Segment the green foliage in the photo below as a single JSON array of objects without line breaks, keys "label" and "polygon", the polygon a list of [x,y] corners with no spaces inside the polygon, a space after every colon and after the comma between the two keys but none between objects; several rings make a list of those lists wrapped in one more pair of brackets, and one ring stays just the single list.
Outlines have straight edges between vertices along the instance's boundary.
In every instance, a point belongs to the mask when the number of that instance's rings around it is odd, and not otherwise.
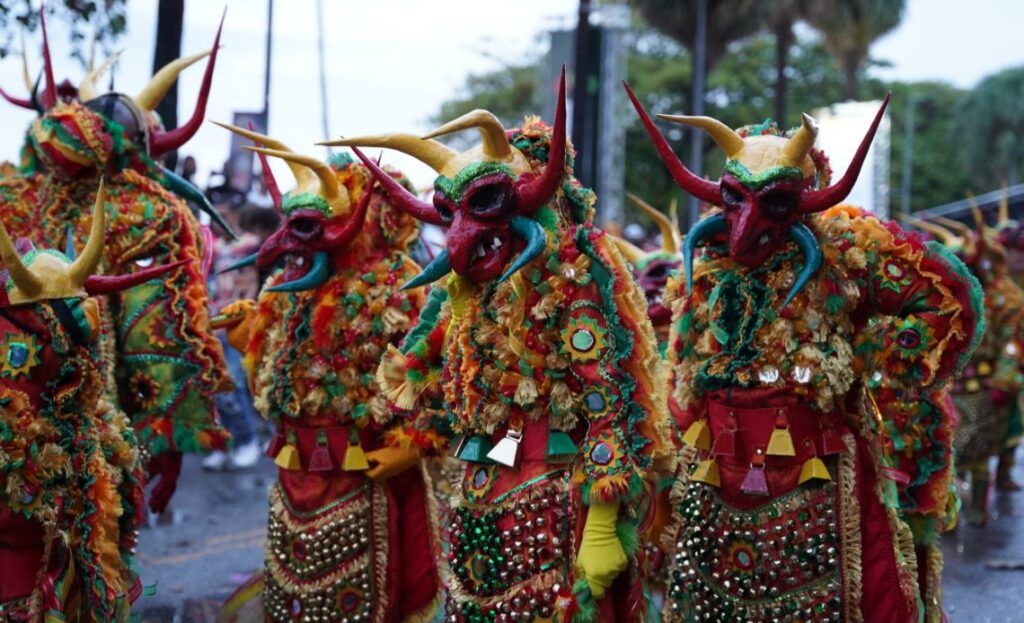
[{"label": "green foliage", "polygon": [[[51,0],[46,5],[48,25],[62,20],[69,25],[72,48],[72,56],[80,61],[84,67],[87,63],[93,38],[106,54],[110,52],[110,45],[126,31],[126,0]],[[39,10],[32,5],[39,4],[33,0],[0,0],[0,58],[21,51],[20,36],[22,32],[37,34],[26,36],[27,53],[30,59],[40,59],[38,52],[41,39],[39,31]],[[39,71],[39,66],[33,66],[33,71]],[[61,80],[63,76],[57,75],[56,79]]]},{"label": "green foliage", "polygon": [[1012,184],[1024,180],[1024,65],[999,72],[981,81],[974,90],[965,97],[957,113],[956,135],[961,152],[962,161],[970,173],[978,191],[991,189],[1006,181]]}]

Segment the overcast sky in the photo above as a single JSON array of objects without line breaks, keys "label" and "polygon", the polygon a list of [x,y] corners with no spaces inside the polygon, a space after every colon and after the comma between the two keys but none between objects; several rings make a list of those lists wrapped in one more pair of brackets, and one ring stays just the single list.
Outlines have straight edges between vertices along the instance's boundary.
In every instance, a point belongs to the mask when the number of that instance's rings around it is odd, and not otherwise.
[{"label": "overcast sky", "polygon": [[[577,0],[518,0],[514,3],[489,3],[476,0],[324,0],[327,78],[330,102],[329,121],[331,137],[385,131],[425,131],[431,116],[467,73],[497,67],[501,60],[516,61],[531,53],[539,44],[535,33],[573,22]],[[1024,46],[1019,43],[1019,28],[1024,22],[1024,2],[1013,0],[910,0],[906,18],[900,28],[877,43],[872,54],[895,65],[880,74],[887,79],[944,80],[968,88],[988,73],[1024,62]],[[273,134],[297,151],[324,156],[312,143],[323,138],[317,68],[315,0],[278,0],[275,8],[270,127]],[[234,110],[258,111],[262,105],[264,41],[267,9],[264,0],[228,1],[228,11],[207,119],[229,121]],[[116,46],[125,50],[117,71],[116,88],[132,94],[142,87],[150,76],[158,0],[129,0],[128,32]],[[206,49],[212,41],[223,5],[213,0],[187,2],[183,53]],[[202,178],[226,159],[229,133],[207,123],[182,152],[197,156]],[[14,159],[32,113],[9,107],[0,128],[0,158]],[[78,81],[84,72],[67,54],[66,31],[55,23],[50,33],[57,78]],[[202,72],[202,63],[183,74],[179,90],[179,116],[191,115]],[[19,58],[12,56],[0,63],[0,83],[17,94],[22,92]],[[434,176],[421,164],[391,152],[386,160],[404,168],[419,186],[428,183]],[[275,167],[284,188],[292,186],[285,169]],[[33,73],[39,70],[38,55],[30,54]]]}]

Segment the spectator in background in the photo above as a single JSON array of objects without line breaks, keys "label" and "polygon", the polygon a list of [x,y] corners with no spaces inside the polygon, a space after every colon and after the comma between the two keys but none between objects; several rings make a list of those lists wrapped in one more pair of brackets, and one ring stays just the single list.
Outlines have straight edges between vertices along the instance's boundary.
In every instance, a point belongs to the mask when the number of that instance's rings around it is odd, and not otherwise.
[{"label": "spectator in background", "polygon": [[249,203],[264,209],[270,209],[274,208],[273,198],[270,195],[267,189],[262,175],[255,175],[253,179],[253,183],[247,197]]},{"label": "spectator in background", "polygon": [[194,184],[194,178],[197,171],[197,164],[195,158],[190,155],[185,157],[182,161],[179,175],[187,181]]}]

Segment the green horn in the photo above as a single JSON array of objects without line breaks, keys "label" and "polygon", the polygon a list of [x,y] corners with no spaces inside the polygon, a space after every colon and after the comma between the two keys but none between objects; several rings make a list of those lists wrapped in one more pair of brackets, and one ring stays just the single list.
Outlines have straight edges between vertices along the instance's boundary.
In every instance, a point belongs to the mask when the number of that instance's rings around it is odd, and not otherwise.
[{"label": "green horn", "polygon": [[805,258],[805,264],[784,302],[783,307],[787,306],[793,299],[806,285],[821,266],[823,258],[821,249],[816,237],[809,227],[803,223],[796,223],[789,230],[790,236],[798,246]]},{"label": "green horn", "polygon": [[451,272],[451,267],[447,250],[443,250],[418,274],[400,288],[404,290],[420,287],[434,282]]},{"label": "green horn", "polygon": [[683,249],[684,269],[686,278],[687,292],[691,292],[693,284],[693,265],[697,244],[707,237],[724,232],[727,228],[727,222],[723,213],[717,213],[700,221],[693,226],[686,236]]},{"label": "green horn", "polygon": [[511,228],[514,233],[526,241],[526,246],[516,259],[499,279],[499,283],[503,282],[541,254],[547,246],[547,234],[541,225],[535,220],[521,216],[514,216],[511,223]]},{"label": "green horn", "polygon": [[233,239],[237,240],[237,236],[212,206],[207,198],[197,187],[168,169],[159,167],[163,175],[162,186],[186,200],[195,204],[200,210],[204,212]]}]

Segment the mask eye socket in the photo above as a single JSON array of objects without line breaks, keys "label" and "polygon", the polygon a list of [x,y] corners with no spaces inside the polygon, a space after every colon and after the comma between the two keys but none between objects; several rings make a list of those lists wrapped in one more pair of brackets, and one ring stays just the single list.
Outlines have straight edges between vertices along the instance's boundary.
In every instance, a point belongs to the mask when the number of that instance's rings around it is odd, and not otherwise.
[{"label": "mask eye socket", "polygon": [[650,267],[646,272],[645,276],[650,279],[659,280],[668,278],[669,268],[666,264],[657,264]]},{"label": "mask eye socket", "polygon": [[502,216],[509,210],[512,193],[511,179],[503,175],[490,175],[477,180],[467,189],[464,200],[464,207],[474,216],[485,218],[496,218]]},{"label": "mask eye socket", "polygon": [[323,231],[323,226],[319,219],[311,216],[296,216],[289,219],[288,227],[291,234],[302,240],[311,240],[320,237]]},{"label": "mask eye socket", "polygon": [[144,133],[144,123],[141,112],[137,110],[127,97],[117,93],[108,93],[83,103],[86,107],[107,119],[121,125],[124,129],[125,137],[134,140],[140,138]]},{"label": "mask eye socket", "polygon": [[760,197],[761,207],[768,216],[778,219],[784,219],[790,216],[795,212],[798,201],[798,197],[796,193],[788,190],[776,189],[768,191]]},{"label": "mask eye socket", "polygon": [[723,184],[721,188],[721,195],[724,206],[728,208],[732,208],[740,206],[744,200],[743,194],[736,189],[729,185]]},{"label": "mask eye socket", "polygon": [[454,215],[454,204],[451,199],[440,190],[435,190],[433,197],[433,204],[439,215],[444,223],[449,224],[452,222]]}]

